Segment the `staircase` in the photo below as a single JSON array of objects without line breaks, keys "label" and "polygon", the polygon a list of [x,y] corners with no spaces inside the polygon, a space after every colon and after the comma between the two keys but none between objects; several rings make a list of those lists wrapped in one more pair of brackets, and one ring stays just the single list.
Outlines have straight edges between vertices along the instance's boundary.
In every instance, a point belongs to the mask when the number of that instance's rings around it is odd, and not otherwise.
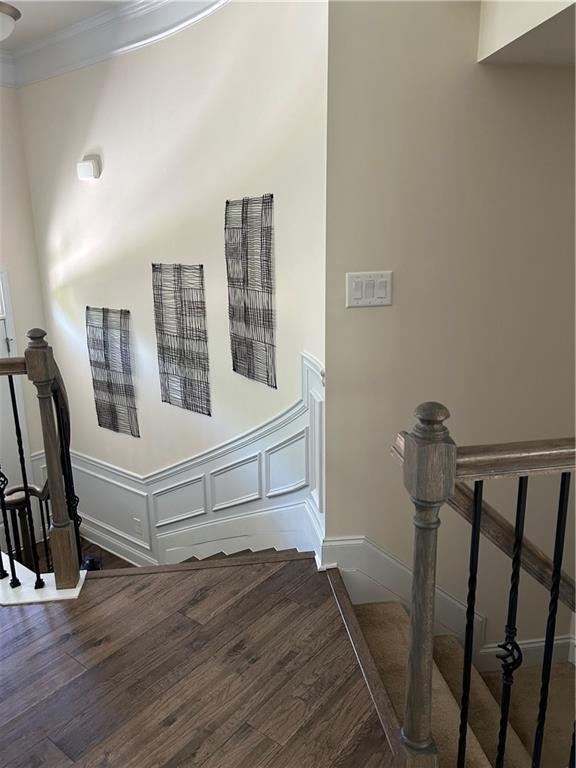
[{"label": "staircase", "polygon": [[[403,716],[410,628],[408,615],[403,606],[397,603],[375,603],[355,606],[355,613],[399,721]],[[432,731],[437,748],[440,768],[452,768],[457,764],[458,734],[464,653],[459,641],[453,636],[436,636],[434,643],[434,661],[432,689],[433,710]],[[469,717],[467,764],[470,768],[489,768],[496,765],[497,737],[500,719],[500,673],[486,673],[482,675],[473,668]],[[570,737],[574,715],[574,665],[559,663],[552,668],[551,695],[542,763],[542,768],[560,768],[566,765],[566,756],[570,751]],[[514,699],[517,703],[511,714],[506,746],[506,768],[530,768],[534,727],[540,690],[540,667],[519,669],[514,680]]]}]

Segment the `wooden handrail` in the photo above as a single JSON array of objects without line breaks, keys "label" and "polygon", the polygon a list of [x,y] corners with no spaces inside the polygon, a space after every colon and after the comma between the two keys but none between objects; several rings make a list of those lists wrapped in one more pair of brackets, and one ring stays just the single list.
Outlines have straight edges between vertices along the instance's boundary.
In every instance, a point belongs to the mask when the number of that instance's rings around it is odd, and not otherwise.
[{"label": "wooden handrail", "polygon": [[[495,448],[501,448],[506,461],[510,461],[510,468],[515,460],[517,463],[522,460],[517,452],[518,459],[512,459],[516,446],[531,446],[533,451],[526,451],[521,455],[530,456],[530,461],[537,463],[536,455],[543,457],[546,452],[557,467],[546,471],[553,472],[568,471],[574,467],[569,464],[568,456],[574,443],[573,438],[560,440],[505,444],[498,446],[487,446],[492,457],[496,454]],[[493,507],[484,501],[482,505],[481,533],[508,556],[512,558],[514,543],[514,527]],[[528,539],[524,538],[521,564],[523,569],[550,591],[552,581],[552,560]],[[473,495],[472,489],[464,482],[457,480],[453,494],[447,500],[448,505],[470,523],[472,519]],[[572,578],[563,571],[560,584],[560,601],[573,611],[576,609],[576,585]],[[405,442],[403,433],[399,433],[391,451],[394,457],[403,463]],[[510,474],[531,474],[525,470],[499,474],[490,474],[489,477],[511,476]],[[542,443],[552,444],[556,447],[546,451],[542,449]],[[460,449],[457,451],[456,476],[459,477],[459,463]],[[479,478],[472,474],[473,479],[483,479],[487,476],[483,474]],[[465,448],[469,456],[473,456],[472,449]]]},{"label": "wooden handrail", "polygon": [[529,476],[539,474],[550,474],[576,470],[576,438],[565,438],[500,444],[459,447],[457,453],[456,476],[458,480],[472,481],[491,478]]},{"label": "wooden handrail", "polygon": [[4,357],[0,359],[0,376],[9,375],[25,375],[27,371],[26,361],[24,357]]},{"label": "wooden handrail", "polygon": [[[471,481],[500,478],[562,473],[576,471],[576,437],[534,441],[458,447],[456,461],[456,479],[460,481]],[[399,432],[392,448],[392,454],[403,461],[406,432]]]},{"label": "wooden handrail", "polygon": [[[511,558],[513,554],[514,542],[514,526],[510,523],[493,507],[484,501],[482,507],[481,533],[503,552]],[[528,539],[524,537],[522,548],[521,567],[549,591],[551,589],[553,564],[550,558]],[[467,521],[472,523],[473,501],[473,490],[463,482],[457,482],[454,493],[448,500],[448,505]],[[560,584],[559,600],[574,612],[575,609],[575,582],[566,573],[562,572]]]}]

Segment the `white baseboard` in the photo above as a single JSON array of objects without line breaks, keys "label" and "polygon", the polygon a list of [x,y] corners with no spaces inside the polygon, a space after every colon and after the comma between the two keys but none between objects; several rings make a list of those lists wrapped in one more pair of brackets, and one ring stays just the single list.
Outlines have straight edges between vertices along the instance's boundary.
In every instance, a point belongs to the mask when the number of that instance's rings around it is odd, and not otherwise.
[{"label": "white baseboard", "polygon": [[[400,602],[408,608],[411,597],[412,571],[408,567],[365,537],[353,537],[349,538],[325,538],[322,549],[322,567],[329,567],[336,565],[340,568],[352,601],[357,604],[369,602]],[[466,609],[465,605],[444,591],[438,588],[436,592],[435,616],[437,634],[448,633],[453,634],[463,641]],[[483,645],[485,633],[485,617],[477,613],[475,619],[475,640],[478,650]]]},{"label": "white baseboard", "polygon": [[[304,352],[301,357],[302,396],[292,407],[256,428],[208,451],[146,475],[139,475],[95,458],[71,451],[76,491],[79,498],[79,513],[83,520],[81,532],[85,538],[136,565],[178,562],[193,556],[201,558],[223,551],[231,553],[245,549],[258,550],[267,548],[313,550],[319,563],[324,530],[324,390],[322,366],[312,357]],[[33,474],[36,482],[44,482],[46,468],[43,452],[32,455]]]}]

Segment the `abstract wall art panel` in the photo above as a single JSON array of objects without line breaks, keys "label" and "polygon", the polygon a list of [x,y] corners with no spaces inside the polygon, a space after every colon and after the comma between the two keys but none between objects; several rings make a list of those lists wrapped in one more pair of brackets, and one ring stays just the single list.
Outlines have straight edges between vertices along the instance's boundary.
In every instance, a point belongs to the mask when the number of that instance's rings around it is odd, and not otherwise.
[{"label": "abstract wall art panel", "polygon": [[276,388],[274,285],[272,256],[273,246],[273,195],[267,194],[261,197],[249,198],[227,202],[225,214],[225,251],[227,270],[229,309],[229,321],[233,370],[248,378]]},{"label": "abstract wall art panel", "polygon": [[96,308],[86,306],[86,321],[87,343],[91,368],[97,417],[99,426],[117,432],[129,434],[135,437],[140,437],[136,407],[132,371],[129,327],[130,319],[130,311],[122,309]]},{"label": "abstract wall art panel", "polygon": [[203,265],[153,264],[153,293],[159,369],[162,401],[202,414],[211,415],[205,295]]}]

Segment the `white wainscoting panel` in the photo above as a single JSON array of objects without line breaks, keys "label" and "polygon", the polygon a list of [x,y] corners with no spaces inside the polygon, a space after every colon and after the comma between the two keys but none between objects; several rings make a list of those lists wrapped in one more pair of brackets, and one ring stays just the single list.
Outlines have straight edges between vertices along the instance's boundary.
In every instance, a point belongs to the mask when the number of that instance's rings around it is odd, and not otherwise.
[{"label": "white wainscoting panel", "polygon": [[185,522],[193,518],[206,514],[207,510],[206,483],[206,475],[202,474],[182,481],[166,488],[152,492],[152,501],[155,513],[155,528],[159,528]]},{"label": "white wainscoting panel", "polygon": [[211,511],[216,512],[232,508],[251,501],[256,501],[262,497],[261,456],[259,452],[209,472],[210,474],[211,504]]},{"label": "white wainscoting panel", "polygon": [[309,484],[308,426],[299,432],[272,446],[265,451],[265,495],[269,498],[282,495],[289,492],[300,490]]},{"label": "white wainscoting panel", "polygon": [[[324,530],[324,392],[322,367],[318,361],[304,352],[301,357],[302,398],[277,417],[234,439],[201,454],[145,476],[141,476],[76,452],[71,453],[80,514],[83,519],[82,532],[85,537],[137,565],[178,562],[192,556],[205,557],[223,551],[230,554],[244,549],[289,548],[315,551],[319,563]],[[42,452],[32,456],[33,476],[40,479],[44,460]]]}]

